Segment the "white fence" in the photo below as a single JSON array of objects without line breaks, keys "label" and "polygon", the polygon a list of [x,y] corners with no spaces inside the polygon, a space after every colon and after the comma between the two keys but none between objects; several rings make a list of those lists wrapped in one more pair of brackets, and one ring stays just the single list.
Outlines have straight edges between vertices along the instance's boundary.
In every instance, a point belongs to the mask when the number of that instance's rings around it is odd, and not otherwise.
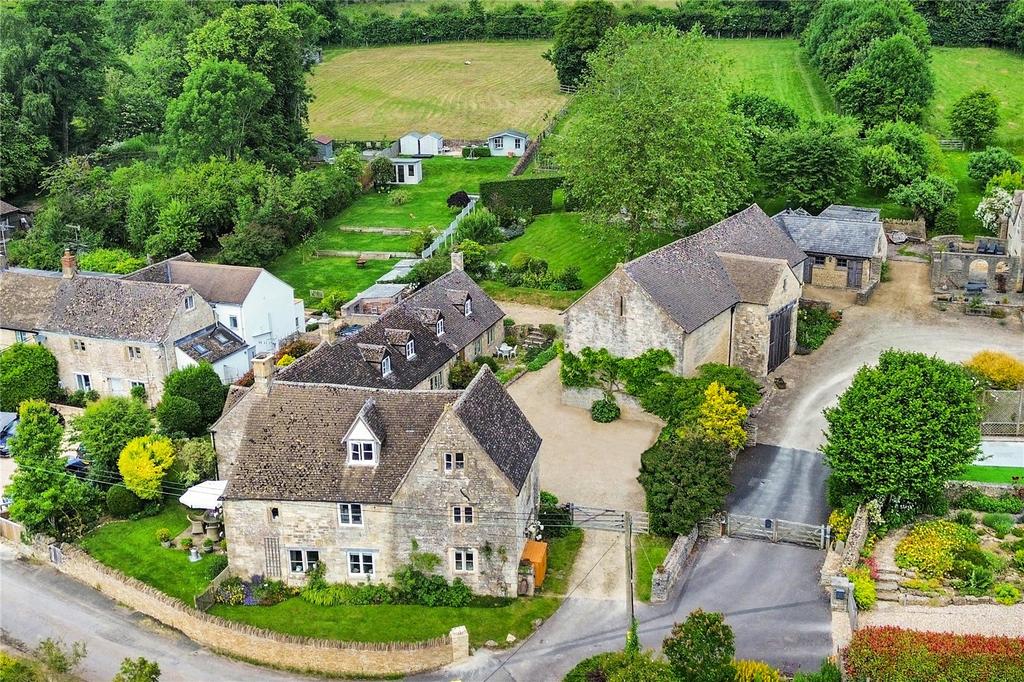
[{"label": "white fence", "polygon": [[421,255],[423,259],[429,258],[443,245],[449,242],[453,237],[462,219],[475,208],[476,204],[479,199],[478,195],[470,195],[470,202],[456,216],[449,225],[428,247],[424,249]]}]

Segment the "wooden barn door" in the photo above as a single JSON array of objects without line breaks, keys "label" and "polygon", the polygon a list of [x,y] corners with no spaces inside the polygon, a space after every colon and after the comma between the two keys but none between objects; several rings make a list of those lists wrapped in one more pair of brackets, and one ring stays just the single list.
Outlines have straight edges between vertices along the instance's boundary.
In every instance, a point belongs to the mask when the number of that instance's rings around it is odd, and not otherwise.
[{"label": "wooden barn door", "polygon": [[770,373],[789,357],[789,351],[791,343],[791,328],[792,306],[789,306],[769,316],[770,328],[768,363],[768,372]]},{"label": "wooden barn door", "polygon": [[859,260],[851,260],[848,262],[847,273],[847,287],[852,288],[861,288],[862,278],[863,261]]}]

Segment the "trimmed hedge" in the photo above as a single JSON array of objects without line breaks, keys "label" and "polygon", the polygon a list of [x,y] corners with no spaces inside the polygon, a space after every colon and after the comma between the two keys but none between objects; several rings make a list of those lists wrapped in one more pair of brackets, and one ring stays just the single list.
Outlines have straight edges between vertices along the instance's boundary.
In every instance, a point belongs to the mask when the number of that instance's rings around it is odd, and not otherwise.
[{"label": "trimmed hedge", "polygon": [[1024,638],[996,637],[915,631],[894,627],[865,627],[855,632],[850,646],[845,653],[845,667],[850,679],[859,682],[870,680],[896,680],[907,682],[1024,682]]},{"label": "trimmed hedge", "polygon": [[553,210],[552,199],[554,190],[562,185],[564,179],[560,176],[513,178],[480,183],[482,201],[486,207],[500,214],[511,209],[528,210],[533,214],[548,213]]},{"label": "trimmed hedge", "polygon": [[476,158],[486,158],[492,156],[490,148],[485,145],[470,145],[462,147],[461,153],[463,157],[468,159],[471,155]]}]

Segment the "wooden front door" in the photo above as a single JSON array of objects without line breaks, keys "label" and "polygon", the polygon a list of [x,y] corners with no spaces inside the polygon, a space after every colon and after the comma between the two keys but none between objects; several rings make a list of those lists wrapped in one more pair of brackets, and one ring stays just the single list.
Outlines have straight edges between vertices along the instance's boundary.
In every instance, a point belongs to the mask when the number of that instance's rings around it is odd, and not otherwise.
[{"label": "wooden front door", "polygon": [[769,316],[770,329],[768,363],[768,372],[770,373],[789,357],[791,341],[791,329],[792,305],[787,307]]},{"label": "wooden front door", "polygon": [[859,260],[849,260],[847,267],[847,287],[852,288],[861,288],[862,281],[863,261]]}]

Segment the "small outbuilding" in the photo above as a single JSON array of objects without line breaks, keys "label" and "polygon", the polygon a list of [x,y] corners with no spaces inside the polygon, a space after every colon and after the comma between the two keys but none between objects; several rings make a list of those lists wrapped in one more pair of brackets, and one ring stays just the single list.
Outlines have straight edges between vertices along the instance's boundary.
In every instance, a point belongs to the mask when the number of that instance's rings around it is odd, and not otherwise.
[{"label": "small outbuilding", "polygon": [[24,231],[31,227],[33,213],[31,210],[20,208],[0,199],[0,223],[8,228],[17,231]]},{"label": "small outbuilding", "polygon": [[316,146],[316,160],[322,162],[332,162],[335,156],[333,148],[333,138],[326,135],[319,135],[313,138],[314,145]]},{"label": "small outbuilding", "polygon": [[492,156],[512,156],[519,157],[523,155],[528,143],[528,137],[527,133],[513,129],[507,129],[496,133],[488,137],[488,146],[491,152]]},{"label": "small outbuilding", "polygon": [[399,153],[404,156],[434,156],[443,153],[444,143],[444,138],[440,133],[432,132],[424,135],[412,130],[399,138]]},{"label": "small outbuilding", "polygon": [[422,170],[422,160],[413,158],[392,158],[391,161],[395,170],[395,176],[392,184],[405,185],[410,185],[419,184],[422,180],[423,175]]},{"label": "small outbuilding", "polygon": [[404,156],[417,156],[420,152],[420,141],[424,135],[415,131],[411,131],[399,137],[399,153]]}]

